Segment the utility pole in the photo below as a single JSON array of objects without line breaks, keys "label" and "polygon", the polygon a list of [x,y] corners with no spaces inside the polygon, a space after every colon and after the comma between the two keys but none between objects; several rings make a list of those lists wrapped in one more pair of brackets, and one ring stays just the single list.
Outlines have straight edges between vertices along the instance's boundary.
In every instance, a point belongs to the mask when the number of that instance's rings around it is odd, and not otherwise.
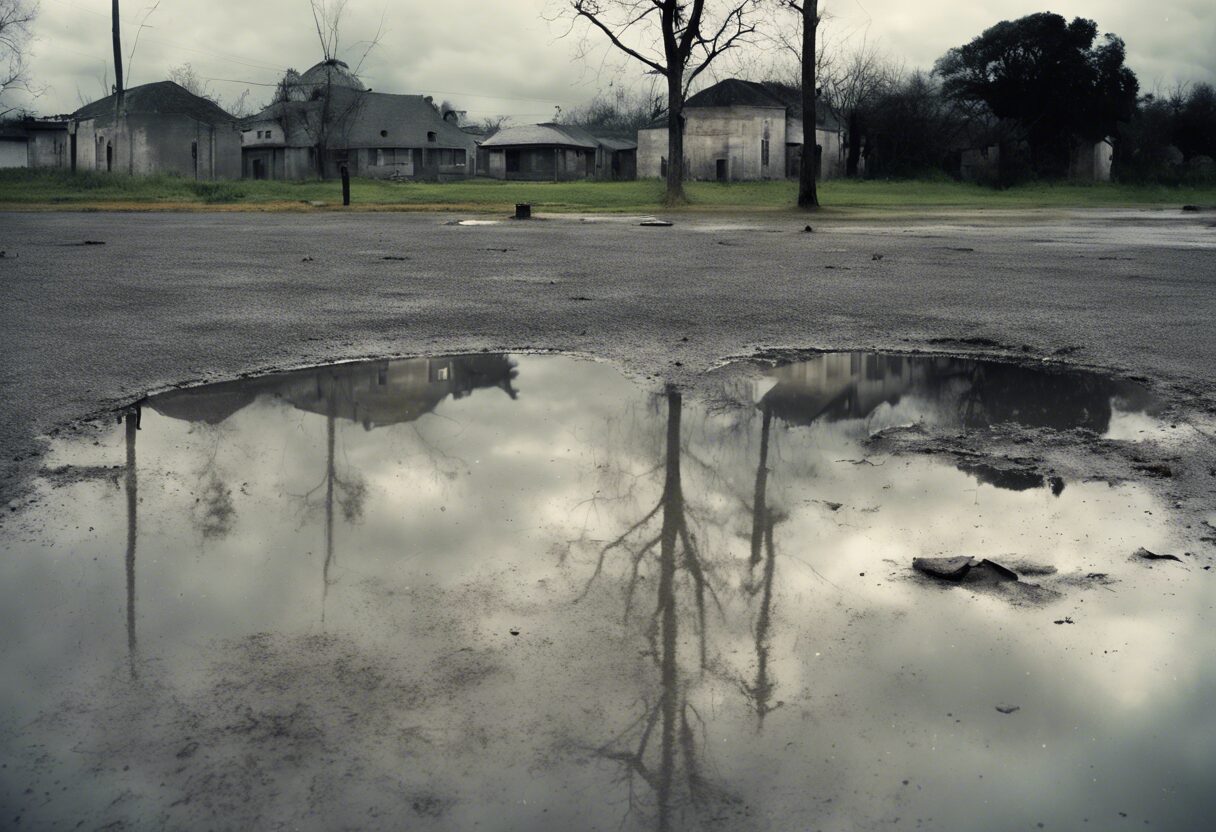
[{"label": "utility pole", "polygon": [[123,73],[120,26],[120,5],[119,0],[112,0],[112,26],[115,74],[115,92],[117,96],[117,103],[121,107],[124,89],[123,84]]}]

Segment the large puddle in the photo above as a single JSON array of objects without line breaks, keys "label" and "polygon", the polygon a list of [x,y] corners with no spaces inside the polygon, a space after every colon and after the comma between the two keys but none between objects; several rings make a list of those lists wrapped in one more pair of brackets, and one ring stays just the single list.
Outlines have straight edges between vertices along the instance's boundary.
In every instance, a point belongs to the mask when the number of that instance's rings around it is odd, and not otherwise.
[{"label": "large puddle", "polygon": [[[1084,481],[1013,458],[908,452],[890,436],[1058,433],[1126,443],[1164,431],[1144,390],[1097,376],[952,359],[837,354],[725,380],[715,396],[642,389],[607,366],[568,358],[489,355],[360,363],[171,393],[152,399],[97,440],[60,440],[51,453],[39,503],[0,528],[0,794],[6,827],[115,828],[706,829],[1187,829],[1216,814],[1216,669],[1210,574],[1195,562],[1136,558],[1136,550],[1181,554],[1181,532],[1154,491],[1133,482]],[[971,558],[928,565],[951,581],[912,569],[914,559]]]}]

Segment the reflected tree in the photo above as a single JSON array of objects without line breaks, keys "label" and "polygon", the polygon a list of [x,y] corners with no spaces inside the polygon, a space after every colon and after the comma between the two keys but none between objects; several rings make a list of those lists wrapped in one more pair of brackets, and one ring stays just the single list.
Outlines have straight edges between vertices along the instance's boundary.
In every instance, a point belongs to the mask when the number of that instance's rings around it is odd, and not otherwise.
[{"label": "reflected tree", "polygon": [[136,550],[138,535],[138,478],[136,460],[136,439],[141,419],[141,409],[137,406],[134,410],[125,414],[125,430],[126,462],[125,483],[127,518],[127,540],[125,560],[126,594],[126,620],[129,670],[132,680],[138,677],[136,658],[136,611],[135,582]]},{"label": "reflected tree", "polygon": [[[696,536],[690,529],[681,473],[681,426],[682,396],[675,388],[669,388],[665,395],[668,407],[663,489],[657,504],[624,532],[600,549],[595,568],[580,597],[585,598],[601,574],[609,554],[617,550],[628,553],[630,572],[626,588],[625,619],[630,617],[643,565],[648,558],[657,559],[660,584],[659,601],[654,611],[648,632],[653,644],[665,615],[675,615],[674,603],[669,609],[668,600],[674,599],[674,589],[666,585],[675,583],[678,569],[686,570],[693,594],[700,636],[700,663],[703,670],[706,663],[706,598],[707,594],[722,608],[708,579]],[[653,522],[661,514],[658,533],[654,533]],[[672,590],[664,595],[664,588]]]},{"label": "reflected tree", "polygon": [[[659,695],[628,728],[595,750],[596,755],[622,765],[632,813],[641,801],[635,787],[638,779],[648,787],[656,802],[657,825],[660,830],[671,829],[675,812],[685,804],[702,816],[738,801],[708,778],[701,761],[706,743],[706,724],[689,698],[688,682],[681,678],[678,650],[680,621],[679,604],[682,571],[693,596],[699,639],[699,666],[703,674],[706,666],[706,594],[715,599],[695,537],[689,527],[681,471],[681,429],[682,399],[679,392],[671,388],[666,391],[667,411],[663,491],[656,506],[600,550],[598,562],[581,598],[586,596],[601,573],[607,556],[617,550],[628,552],[630,569],[625,602],[625,617],[630,617],[643,563],[650,557],[657,563],[658,581],[656,604],[645,632],[659,673]],[[659,519],[657,534],[653,532],[653,520]]]},{"label": "reflected tree", "polygon": [[[770,704],[776,685],[769,673],[769,637],[772,621],[773,588],[776,563],[776,550],[774,540],[774,527],[786,518],[783,513],[770,507],[767,497],[769,469],[769,453],[773,416],[771,407],[763,403],[760,451],[752,507],[752,530],[748,588],[753,595],[760,595],[759,609],[753,627],[754,641],[757,659],[756,675],[753,684],[741,679],[740,686],[756,713],[761,727],[768,713],[781,707],[782,703]],[[755,581],[754,571],[763,562],[763,569],[759,582]]]}]

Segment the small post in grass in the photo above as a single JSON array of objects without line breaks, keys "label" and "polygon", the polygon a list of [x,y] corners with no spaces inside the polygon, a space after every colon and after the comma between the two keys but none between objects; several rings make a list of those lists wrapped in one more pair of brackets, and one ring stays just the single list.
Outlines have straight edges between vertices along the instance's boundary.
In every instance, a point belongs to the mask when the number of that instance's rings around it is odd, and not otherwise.
[{"label": "small post in grass", "polygon": [[515,220],[527,220],[531,218],[531,203],[517,203],[515,207]]},{"label": "small post in grass", "polygon": [[343,205],[348,207],[351,203],[350,192],[350,179],[349,170],[346,165],[342,165],[340,169],[342,184],[342,189]]}]

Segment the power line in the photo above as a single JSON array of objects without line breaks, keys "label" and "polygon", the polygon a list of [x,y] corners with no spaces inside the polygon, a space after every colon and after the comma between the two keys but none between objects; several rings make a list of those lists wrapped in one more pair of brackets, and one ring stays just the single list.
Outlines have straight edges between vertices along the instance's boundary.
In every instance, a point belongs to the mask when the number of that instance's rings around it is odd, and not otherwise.
[{"label": "power line", "polygon": [[[188,46],[175,41],[154,35],[144,35],[145,39],[155,41],[182,51],[205,55],[248,67],[247,68],[280,71],[279,67],[259,62],[254,59],[241,56]],[[50,1],[71,9],[103,19],[110,19],[110,15],[79,6],[67,0],[52,0]],[[120,25],[129,31],[136,28],[133,24],[127,23],[120,20]]]}]

